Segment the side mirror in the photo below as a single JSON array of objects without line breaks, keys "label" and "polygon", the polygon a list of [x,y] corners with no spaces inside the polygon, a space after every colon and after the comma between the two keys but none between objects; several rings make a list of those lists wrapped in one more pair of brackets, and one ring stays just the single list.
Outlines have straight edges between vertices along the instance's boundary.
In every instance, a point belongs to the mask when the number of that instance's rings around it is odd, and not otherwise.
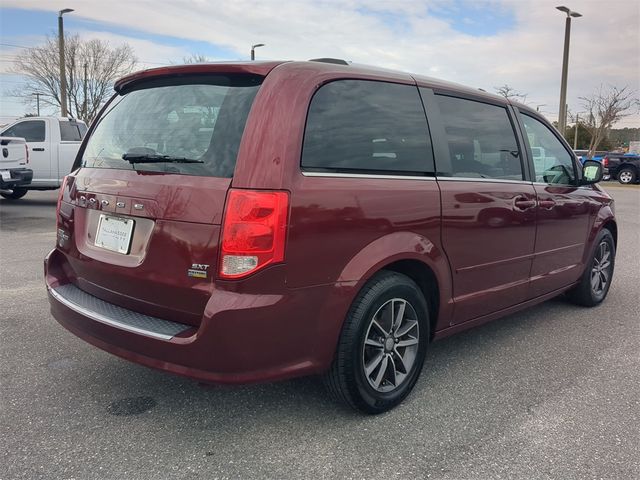
[{"label": "side mirror", "polygon": [[583,165],[582,172],[581,185],[589,185],[597,183],[601,181],[603,177],[604,171],[602,163],[598,161],[592,160],[586,160]]}]

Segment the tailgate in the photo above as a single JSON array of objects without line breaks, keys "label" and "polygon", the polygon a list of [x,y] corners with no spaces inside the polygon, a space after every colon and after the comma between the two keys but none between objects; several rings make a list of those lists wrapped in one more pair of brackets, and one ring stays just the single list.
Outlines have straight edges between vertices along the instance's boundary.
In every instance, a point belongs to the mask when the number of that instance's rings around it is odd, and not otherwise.
[{"label": "tailgate", "polygon": [[147,79],[118,93],[95,123],[79,154],[80,168],[68,177],[63,190],[58,219],[58,249],[66,254],[67,277],[79,288],[103,300],[137,312],[182,323],[198,325],[213,288],[224,204],[234,170],[239,147],[249,111],[262,80],[256,75],[165,76]]},{"label": "tailgate", "polygon": [[22,168],[27,164],[27,155],[26,142],[23,138],[11,137],[0,137],[0,146],[1,150],[0,159],[0,169],[5,170],[3,169]]},{"label": "tailgate", "polygon": [[[135,311],[187,324],[198,325],[206,303],[211,294],[216,268],[221,215],[230,179],[214,178],[199,179],[192,185],[176,185],[181,179],[174,175],[164,175],[152,182],[145,178],[137,178],[129,172],[114,175],[113,170],[80,170],[77,177],[68,177],[58,219],[58,248],[66,253],[69,279],[81,289],[101,299]],[[121,225],[126,221],[129,225],[126,253],[105,248],[105,226],[100,227],[101,219],[103,224],[110,221]]]}]

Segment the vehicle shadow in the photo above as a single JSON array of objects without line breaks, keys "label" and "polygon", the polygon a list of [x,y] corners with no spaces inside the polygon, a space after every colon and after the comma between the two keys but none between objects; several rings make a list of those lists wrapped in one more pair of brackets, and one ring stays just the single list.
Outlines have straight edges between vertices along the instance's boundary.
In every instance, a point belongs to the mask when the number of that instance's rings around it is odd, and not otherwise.
[{"label": "vehicle shadow", "polygon": [[[242,479],[255,476],[255,465],[262,465],[272,478],[283,472],[303,478],[348,477],[354,472],[370,472],[372,463],[390,475],[394,462],[378,465],[381,459],[412,452],[404,459],[410,467],[442,473],[489,444],[495,445],[508,438],[517,450],[521,432],[545,427],[544,416],[553,401],[595,369],[602,351],[613,346],[619,331],[605,338],[592,335],[603,314],[584,314],[595,310],[576,307],[559,298],[494,322],[436,342],[430,347],[422,375],[414,390],[399,407],[379,416],[362,415],[331,400],[317,377],[248,386],[210,386],[127,362],[76,340],[72,358],[54,360],[50,367],[57,378],[51,388],[70,394],[62,412],[56,409],[55,427],[67,429],[69,425],[89,442],[128,434],[117,445],[118,458],[131,458],[147,454],[145,445],[163,449],[166,458],[158,459],[165,469],[188,460]],[[84,428],[91,424],[91,434]]]},{"label": "vehicle shadow", "polygon": [[565,352],[578,342],[577,334],[590,336],[593,327],[590,322],[576,315],[580,309],[559,298],[540,305],[529,310],[442,340],[431,345],[421,377],[413,392],[399,408],[377,417],[358,414],[330,399],[318,377],[310,377],[275,383],[244,386],[219,386],[205,385],[183,378],[152,370],[109,356],[100,356],[105,362],[94,366],[93,377],[102,384],[110,385],[113,402],[145,395],[156,401],[148,414],[167,425],[178,420],[199,429],[242,428],[254,428],[257,423],[263,424],[301,422],[319,429],[326,428],[326,416],[349,423],[363,423],[396,420],[410,413],[414,415],[437,414],[429,422],[438,422],[438,415],[450,419],[459,416],[456,412],[465,411],[467,421],[473,418],[472,411],[478,415],[478,419],[487,417],[487,409],[477,410],[471,400],[482,394],[484,404],[502,405],[501,416],[514,409],[526,414],[528,409],[566,386],[590,365],[596,352],[589,358],[576,354],[573,361],[558,368],[555,352]]}]

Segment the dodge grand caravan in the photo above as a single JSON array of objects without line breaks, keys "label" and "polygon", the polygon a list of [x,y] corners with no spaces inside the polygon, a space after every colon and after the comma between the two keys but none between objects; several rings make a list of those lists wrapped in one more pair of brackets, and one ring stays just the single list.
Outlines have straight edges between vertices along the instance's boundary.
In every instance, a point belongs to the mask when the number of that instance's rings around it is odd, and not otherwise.
[{"label": "dodge grand caravan", "polygon": [[371,414],[388,410],[402,401],[416,383],[430,342],[562,294],[580,304],[593,307],[603,301],[611,284],[617,237],[613,200],[596,184],[603,174],[600,162],[578,163],[568,145],[538,112],[495,95],[420,76],[323,59],[309,62],[265,62],[189,65],[147,70],[123,78],[85,138],[71,174],[66,177],[57,206],[57,245],[44,262],[52,314],[66,329],[99,348],[140,364],[212,383],[246,383],[322,373],[330,392],[352,407]]}]

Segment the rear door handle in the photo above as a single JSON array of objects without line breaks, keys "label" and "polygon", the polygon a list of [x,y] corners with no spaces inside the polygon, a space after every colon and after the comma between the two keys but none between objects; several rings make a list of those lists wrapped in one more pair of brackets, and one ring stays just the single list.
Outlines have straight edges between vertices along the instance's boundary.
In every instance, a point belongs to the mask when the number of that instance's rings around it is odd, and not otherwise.
[{"label": "rear door handle", "polygon": [[40,147],[41,148],[32,148],[32,151],[45,151],[45,149]]},{"label": "rear door handle", "polygon": [[540,200],[539,203],[540,208],[551,209],[556,205],[556,202],[552,200]]},{"label": "rear door handle", "polygon": [[516,197],[515,201],[514,202],[514,209],[516,210],[523,211],[527,210],[536,206],[536,201],[534,200],[530,200],[524,197]]}]

